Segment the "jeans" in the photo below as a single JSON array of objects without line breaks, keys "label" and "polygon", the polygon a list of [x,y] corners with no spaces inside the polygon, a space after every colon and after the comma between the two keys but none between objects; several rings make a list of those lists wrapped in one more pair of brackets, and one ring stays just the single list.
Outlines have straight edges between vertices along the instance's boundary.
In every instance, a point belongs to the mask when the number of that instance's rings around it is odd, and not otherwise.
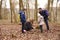
[{"label": "jeans", "polygon": [[25,23],[22,23],[22,33],[24,33],[24,32],[25,26],[24,28]]},{"label": "jeans", "polygon": [[45,25],[46,23],[47,30],[49,30],[48,19],[44,19]]}]

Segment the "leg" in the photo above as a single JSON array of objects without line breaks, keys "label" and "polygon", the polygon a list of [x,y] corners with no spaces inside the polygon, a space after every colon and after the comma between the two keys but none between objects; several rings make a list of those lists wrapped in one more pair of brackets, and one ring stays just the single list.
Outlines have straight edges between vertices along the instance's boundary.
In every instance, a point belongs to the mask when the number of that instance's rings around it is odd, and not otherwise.
[{"label": "leg", "polygon": [[41,34],[43,32],[42,25],[40,25]]},{"label": "leg", "polygon": [[24,23],[22,23],[22,33],[24,33]]},{"label": "leg", "polygon": [[48,20],[44,19],[47,29],[48,31],[49,29]]}]

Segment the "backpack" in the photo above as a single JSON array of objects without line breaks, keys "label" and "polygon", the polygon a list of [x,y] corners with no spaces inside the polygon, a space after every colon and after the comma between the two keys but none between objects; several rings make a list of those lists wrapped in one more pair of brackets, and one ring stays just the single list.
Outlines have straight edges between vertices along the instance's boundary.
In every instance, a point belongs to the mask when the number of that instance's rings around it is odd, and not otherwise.
[{"label": "backpack", "polygon": [[43,10],[44,14],[47,16],[49,16],[49,14],[47,10]]}]

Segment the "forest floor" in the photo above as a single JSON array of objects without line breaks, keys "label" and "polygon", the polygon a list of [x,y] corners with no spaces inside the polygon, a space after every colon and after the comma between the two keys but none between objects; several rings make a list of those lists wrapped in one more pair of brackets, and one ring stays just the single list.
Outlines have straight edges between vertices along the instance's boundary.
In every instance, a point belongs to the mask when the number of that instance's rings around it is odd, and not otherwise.
[{"label": "forest floor", "polygon": [[49,23],[49,25],[50,29],[48,33],[46,30],[46,27],[43,27],[43,33],[41,33],[39,29],[34,29],[25,33],[22,33],[21,30],[21,25],[17,24],[0,24],[0,40],[60,40],[60,25],[54,24]]}]

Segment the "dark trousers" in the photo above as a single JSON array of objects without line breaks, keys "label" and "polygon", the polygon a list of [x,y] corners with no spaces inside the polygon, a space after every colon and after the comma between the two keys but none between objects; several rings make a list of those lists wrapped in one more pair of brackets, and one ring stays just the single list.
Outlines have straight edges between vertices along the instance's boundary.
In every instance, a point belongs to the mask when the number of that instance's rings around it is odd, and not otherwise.
[{"label": "dark trousers", "polygon": [[48,19],[44,19],[45,25],[46,23],[47,30],[49,30]]},{"label": "dark trousers", "polygon": [[25,26],[24,28],[25,23],[22,23],[22,33],[24,33],[24,32]]},{"label": "dark trousers", "polygon": [[43,31],[43,27],[42,29],[43,25],[40,25],[41,34]]}]

